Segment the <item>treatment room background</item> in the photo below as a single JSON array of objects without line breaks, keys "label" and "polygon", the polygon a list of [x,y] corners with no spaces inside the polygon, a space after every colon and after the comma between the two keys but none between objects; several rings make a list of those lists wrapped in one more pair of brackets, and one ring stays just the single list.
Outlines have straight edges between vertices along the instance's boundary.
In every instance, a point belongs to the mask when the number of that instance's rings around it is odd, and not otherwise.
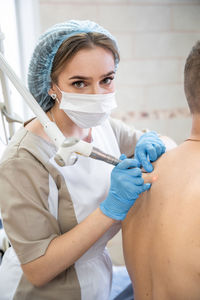
[{"label": "treatment room background", "polygon": [[[0,27],[5,37],[3,43],[5,56],[18,75],[26,82],[26,73],[29,59],[38,36],[53,24],[71,19],[91,19],[106,28],[117,38],[120,49],[121,59],[116,78],[118,108],[114,111],[112,115],[139,129],[147,128],[154,130],[171,137],[179,144],[188,136],[191,120],[187,106],[183,88],[183,73],[185,60],[192,46],[200,37],[200,0],[65,0],[0,0]],[[31,116],[31,112],[13,87],[9,84],[11,92],[10,96],[10,102],[7,102],[7,110],[12,114],[16,112],[23,122]],[[115,264],[123,264],[123,260],[118,236],[109,244]],[[2,119],[0,122],[0,155],[4,146],[5,138]],[[16,130],[17,126],[10,124],[10,129],[5,123],[7,131]],[[0,105],[3,101],[2,90],[0,87]]]}]

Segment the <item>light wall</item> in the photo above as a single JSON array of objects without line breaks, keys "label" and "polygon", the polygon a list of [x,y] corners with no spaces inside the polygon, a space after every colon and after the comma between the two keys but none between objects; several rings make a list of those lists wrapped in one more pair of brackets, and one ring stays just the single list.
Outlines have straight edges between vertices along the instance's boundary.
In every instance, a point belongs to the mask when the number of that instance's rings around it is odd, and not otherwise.
[{"label": "light wall", "polygon": [[71,19],[89,19],[99,23],[106,28],[117,38],[121,52],[121,61],[119,67],[116,81],[118,108],[112,115],[125,121],[126,123],[139,129],[147,128],[158,131],[163,134],[171,136],[178,143],[182,142],[190,132],[191,120],[183,90],[183,72],[185,60],[191,48],[200,37],[200,1],[186,0],[92,0],[40,0],[40,13],[41,33],[55,23],[62,22]]}]

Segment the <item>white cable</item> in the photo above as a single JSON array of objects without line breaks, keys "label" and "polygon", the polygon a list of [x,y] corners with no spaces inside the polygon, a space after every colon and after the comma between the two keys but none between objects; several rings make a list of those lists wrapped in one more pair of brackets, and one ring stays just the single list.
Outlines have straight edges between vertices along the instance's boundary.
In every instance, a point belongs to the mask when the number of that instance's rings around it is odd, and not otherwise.
[{"label": "white cable", "polygon": [[42,109],[34,98],[27,89],[22,83],[18,77],[14,72],[6,61],[2,54],[0,52],[0,68],[8,77],[21,95],[38,118],[47,134],[57,147],[58,149],[65,139],[64,135],[62,133],[55,123],[51,122],[47,115],[46,114]]},{"label": "white cable", "polygon": [[5,125],[4,117],[2,111],[1,109],[2,126],[3,125],[4,134],[6,141],[6,143],[2,141],[4,140],[0,137],[1,142],[5,145],[9,144],[8,143],[8,139]]}]

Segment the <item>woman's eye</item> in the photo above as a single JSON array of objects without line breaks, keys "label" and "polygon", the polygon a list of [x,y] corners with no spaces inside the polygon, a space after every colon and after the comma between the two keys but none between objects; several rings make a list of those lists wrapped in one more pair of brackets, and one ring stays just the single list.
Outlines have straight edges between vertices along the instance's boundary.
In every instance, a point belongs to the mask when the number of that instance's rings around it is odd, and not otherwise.
[{"label": "woman's eye", "polygon": [[86,84],[82,81],[78,81],[74,82],[71,84],[77,88],[83,88],[85,85]]},{"label": "woman's eye", "polygon": [[102,82],[104,84],[109,85],[112,81],[114,78],[115,77],[107,77],[103,79]]}]

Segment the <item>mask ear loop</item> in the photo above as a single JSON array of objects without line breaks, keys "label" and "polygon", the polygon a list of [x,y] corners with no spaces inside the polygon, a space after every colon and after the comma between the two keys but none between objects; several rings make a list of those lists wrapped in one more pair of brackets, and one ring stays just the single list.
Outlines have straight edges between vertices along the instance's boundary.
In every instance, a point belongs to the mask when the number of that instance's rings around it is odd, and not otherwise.
[{"label": "mask ear loop", "polygon": [[[54,92],[52,95],[51,93],[51,97],[54,101],[55,99],[60,105],[60,103],[59,99],[58,99],[56,94]],[[58,89],[61,93],[62,95],[62,92],[59,87],[55,84]]]},{"label": "mask ear loop", "polygon": [[[53,100],[55,101],[55,100],[59,103],[60,103],[58,97],[57,99],[57,95],[54,93],[50,95]],[[50,111],[49,110],[52,119],[55,124],[56,124],[56,122],[51,108]]]}]

